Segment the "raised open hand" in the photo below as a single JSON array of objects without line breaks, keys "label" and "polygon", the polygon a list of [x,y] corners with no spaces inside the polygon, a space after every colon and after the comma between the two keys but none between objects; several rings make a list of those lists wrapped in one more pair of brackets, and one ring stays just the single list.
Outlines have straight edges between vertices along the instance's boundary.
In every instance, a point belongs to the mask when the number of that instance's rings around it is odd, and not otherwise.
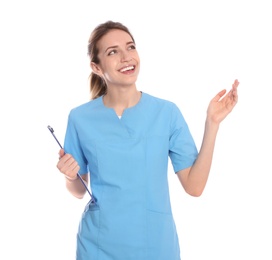
[{"label": "raised open hand", "polygon": [[224,120],[225,117],[230,113],[237,103],[238,101],[238,97],[237,88],[240,82],[236,79],[232,85],[232,89],[226,94],[226,89],[223,90],[218,93],[210,102],[207,111],[207,118],[213,122],[215,123],[219,123]]}]

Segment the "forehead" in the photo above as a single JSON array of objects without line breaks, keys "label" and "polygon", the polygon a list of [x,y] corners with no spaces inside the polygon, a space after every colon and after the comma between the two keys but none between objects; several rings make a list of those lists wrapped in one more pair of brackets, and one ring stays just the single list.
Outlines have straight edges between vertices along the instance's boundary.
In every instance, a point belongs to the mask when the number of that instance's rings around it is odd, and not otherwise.
[{"label": "forehead", "polygon": [[118,46],[125,45],[129,42],[131,42],[133,41],[130,35],[126,32],[122,30],[117,29],[113,29],[106,33],[98,42],[98,48],[102,51],[112,46]]}]

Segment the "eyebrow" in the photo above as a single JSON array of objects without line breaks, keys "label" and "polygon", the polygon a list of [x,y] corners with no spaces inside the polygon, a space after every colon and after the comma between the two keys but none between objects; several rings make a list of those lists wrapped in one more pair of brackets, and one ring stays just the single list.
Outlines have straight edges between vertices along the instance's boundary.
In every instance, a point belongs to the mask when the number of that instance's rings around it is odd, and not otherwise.
[{"label": "eyebrow", "polygon": [[[111,46],[106,49],[105,52],[106,53],[109,49],[116,48],[119,46],[117,45],[113,45],[115,46]],[[125,44],[127,45],[132,44],[136,44],[132,41],[130,41]]]}]

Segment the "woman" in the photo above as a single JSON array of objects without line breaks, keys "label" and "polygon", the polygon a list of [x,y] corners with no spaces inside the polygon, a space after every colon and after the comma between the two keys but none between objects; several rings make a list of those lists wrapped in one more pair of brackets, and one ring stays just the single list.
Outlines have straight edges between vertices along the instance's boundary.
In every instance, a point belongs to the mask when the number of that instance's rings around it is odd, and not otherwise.
[{"label": "woman", "polygon": [[64,147],[59,153],[60,157],[57,167],[65,176],[67,189],[77,198],[83,198],[86,191],[82,178],[89,186],[89,177],[95,203],[88,203],[82,216],[77,237],[77,260],[122,260],[180,260],[179,242],[171,210],[167,178],[168,158],[170,158],[173,168],[186,192],[193,196],[200,196],[206,184],[211,166],[216,137],[220,123],[231,112],[238,100],[237,89],[239,82],[235,80],[230,91],[222,90],[212,99],[208,107],[203,140],[200,150],[198,151],[182,113],[174,103],[152,96],[137,89],[136,83],[140,68],[140,61],[133,36],[125,26],[120,23],[109,21],[96,26],[89,39],[88,50],[92,72],[90,76],[90,88],[92,97],[90,101],[71,110],[69,115]]}]

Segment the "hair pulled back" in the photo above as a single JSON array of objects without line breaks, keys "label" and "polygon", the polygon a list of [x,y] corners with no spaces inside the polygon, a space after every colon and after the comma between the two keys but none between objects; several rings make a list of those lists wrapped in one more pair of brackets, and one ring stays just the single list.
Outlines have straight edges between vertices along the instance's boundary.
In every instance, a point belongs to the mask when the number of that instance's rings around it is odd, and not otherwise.
[{"label": "hair pulled back", "polygon": [[[100,61],[98,57],[99,50],[97,46],[98,41],[106,34],[111,30],[117,29],[122,30],[129,34],[134,42],[135,42],[133,37],[128,28],[121,23],[119,22],[107,21],[107,22],[100,24],[96,27],[95,28],[91,34],[88,43],[88,55],[90,59],[90,61],[95,63],[99,65]],[[102,78],[93,72],[92,71],[89,77],[90,81],[90,87],[91,99],[95,99],[107,93],[107,86],[103,78]]]}]

